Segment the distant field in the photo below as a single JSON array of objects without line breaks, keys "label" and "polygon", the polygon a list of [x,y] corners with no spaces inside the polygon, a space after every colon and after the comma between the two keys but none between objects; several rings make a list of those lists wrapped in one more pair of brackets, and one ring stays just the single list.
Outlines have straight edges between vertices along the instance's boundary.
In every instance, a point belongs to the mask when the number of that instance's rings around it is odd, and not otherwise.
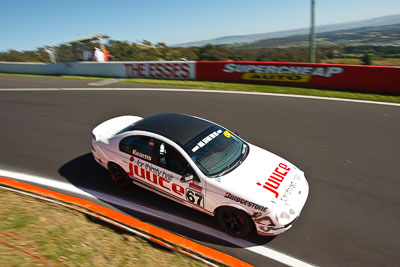
[{"label": "distant field", "polygon": [[[354,58],[335,58],[333,59],[323,59],[322,58],[321,63],[335,64],[345,64],[358,65],[362,65],[362,61],[360,59]],[[400,66],[400,58],[383,58],[381,59],[372,59],[372,63],[373,65],[382,66]]]},{"label": "distant field", "polygon": [[360,59],[354,58],[334,58],[332,59],[324,59],[320,60],[320,63],[335,64],[344,64],[357,65],[361,65],[362,63]]},{"label": "distant field", "polygon": [[372,61],[374,65],[383,66],[400,66],[400,58],[387,58],[383,59],[376,59],[372,60]]}]

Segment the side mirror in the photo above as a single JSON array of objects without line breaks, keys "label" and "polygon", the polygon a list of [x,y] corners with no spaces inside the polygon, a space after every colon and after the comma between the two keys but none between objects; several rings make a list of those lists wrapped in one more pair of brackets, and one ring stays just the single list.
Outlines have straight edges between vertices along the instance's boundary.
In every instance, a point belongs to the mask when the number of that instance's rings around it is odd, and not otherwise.
[{"label": "side mirror", "polygon": [[189,173],[187,173],[181,177],[180,182],[183,183],[190,182],[190,181],[194,180],[194,175]]}]

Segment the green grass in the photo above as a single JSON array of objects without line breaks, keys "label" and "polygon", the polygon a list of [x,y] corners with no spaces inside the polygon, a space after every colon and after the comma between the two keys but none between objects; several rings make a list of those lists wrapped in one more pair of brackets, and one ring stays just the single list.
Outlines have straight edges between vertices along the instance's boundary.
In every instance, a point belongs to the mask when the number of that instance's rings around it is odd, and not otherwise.
[{"label": "green grass", "polygon": [[3,211],[0,216],[0,222],[1,228],[2,230],[17,229],[28,227],[30,225],[35,223],[39,223],[35,220],[35,217],[24,213],[22,208],[17,205],[14,205],[10,207],[3,213]]},{"label": "green grass", "polygon": [[[176,252],[170,251],[150,243],[145,240],[118,229],[110,228],[106,223],[95,223],[83,214],[51,203],[15,193],[4,189],[0,189],[0,242],[0,266],[46,266],[46,261],[58,266],[207,266],[202,263]],[[25,253],[21,249],[40,257],[41,259]]]},{"label": "green grass", "polygon": [[131,79],[125,79],[121,82],[160,85],[164,86],[194,88],[198,89],[219,90],[244,91],[257,92],[300,95],[315,96],[339,98],[363,100],[385,102],[400,103],[400,96],[385,95],[353,92],[316,89],[308,88],[290,87],[266,85],[247,84],[235,83],[212,82],[200,81],[186,81],[168,80],[144,79],[135,78]]},{"label": "green grass", "polygon": [[[129,79],[121,79],[120,82],[143,84],[148,84],[173,87],[180,87],[200,89],[213,90],[245,91],[254,92],[274,93],[279,94],[288,94],[312,96],[328,97],[372,101],[398,103],[400,103],[400,96],[391,95],[375,94],[356,92],[307,88],[281,86],[233,83],[198,81],[167,80],[135,78],[131,78]],[[100,77],[72,76],[52,76],[34,75],[16,74],[0,73],[0,76],[17,76],[57,78],[92,80],[103,80],[108,78]]]}]

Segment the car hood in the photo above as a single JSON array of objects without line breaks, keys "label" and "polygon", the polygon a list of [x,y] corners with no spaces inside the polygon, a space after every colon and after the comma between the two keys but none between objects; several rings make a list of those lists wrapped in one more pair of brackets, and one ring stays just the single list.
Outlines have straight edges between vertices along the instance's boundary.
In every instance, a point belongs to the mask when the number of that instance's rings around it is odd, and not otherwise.
[{"label": "car hood", "polygon": [[272,153],[253,145],[249,144],[250,148],[249,153],[247,157],[242,164],[232,171],[219,178],[219,182],[215,185],[221,190],[226,191],[226,195],[230,194],[249,201],[263,205],[271,205],[271,203],[282,203],[282,197],[296,176],[300,171],[292,164],[286,160]]}]

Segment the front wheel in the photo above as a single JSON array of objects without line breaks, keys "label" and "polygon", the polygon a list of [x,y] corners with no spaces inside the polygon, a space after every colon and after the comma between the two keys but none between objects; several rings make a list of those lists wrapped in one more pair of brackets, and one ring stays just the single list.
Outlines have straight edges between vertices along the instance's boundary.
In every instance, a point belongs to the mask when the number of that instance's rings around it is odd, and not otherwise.
[{"label": "front wheel", "polygon": [[124,188],[128,188],[132,186],[133,185],[132,181],[125,171],[118,165],[114,163],[110,163],[108,167],[108,172],[109,176],[114,183],[115,184],[119,187]]},{"label": "front wheel", "polygon": [[252,232],[254,228],[254,224],[251,218],[244,212],[240,210],[230,207],[222,207],[217,210],[216,215],[216,219],[221,228],[227,233],[235,237],[246,237]]}]

